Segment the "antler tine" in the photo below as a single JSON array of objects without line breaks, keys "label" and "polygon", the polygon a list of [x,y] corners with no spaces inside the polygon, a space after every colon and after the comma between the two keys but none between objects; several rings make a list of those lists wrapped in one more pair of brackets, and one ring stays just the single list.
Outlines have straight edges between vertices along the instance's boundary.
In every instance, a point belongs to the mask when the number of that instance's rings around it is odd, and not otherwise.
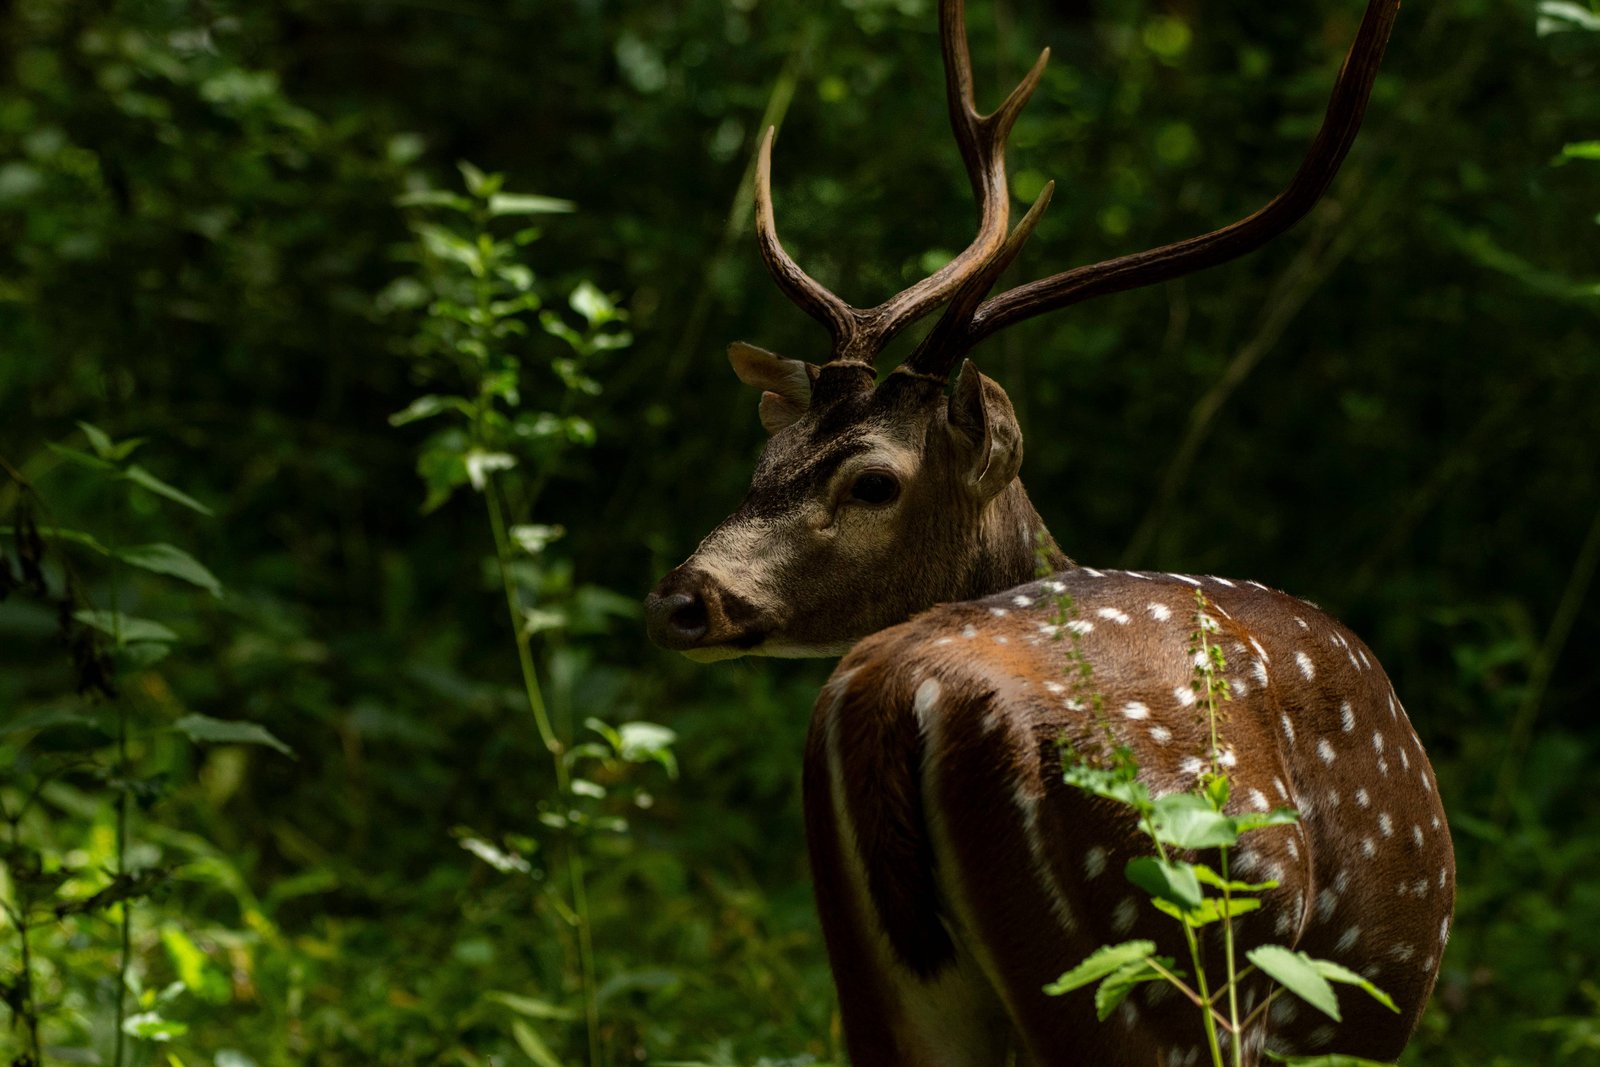
[{"label": "antler tine", "polygon": [[1370,0],[1359,31],[1336,82],[1323,124],[1288,188],[1263,208],[1245,219],[1204,235],[1082,267],[1013,288],[982,303],[973,316],[961,343],[964,351],[1002,328],[1040,314],[1099,296],[1154,284],[1226,262],[1256,249],[1296,224],[1324,194],[1354,141],[1400,5],[1399,0]]},{"label": "antler tine", "polygon": [[776,129],[769,125],[760,146],[756,171],[755,190],[756,225],[760,254],[776,284],[791,300],[829,329],[836,353],[847,348],[857,331],[857,312],[843,300],[809,276],[784,249],[777,233],[771,191],[771,156]]},{"label": "antler tine", "polygon": [[1052,199],[1055,182],[1047,183],[1029,210],[1012,231],[1001,250],[964,283],[952,298],[943,315],[906,362],[896,371],[943,382],[970,346],[962,344],[962,336],[975,310],[998,278],[1008,267],[1031,235]]},{"label": "antler tine", "polygon": [[864,314],[871,340],[869,358],[874,357],[895,334],[950,297],[1004,245],[1009,221],[1009,200],[1004,157],[1006,141],[1019,114],[1040,81],[1051,52],[1044,48],[1033,67],[996,110],[985,116],[976,109],[972,70],[965,26],[963,0],[941,0],[940,23],[951,123],[980,211],[979,233],[964,251],[938,271]]}]

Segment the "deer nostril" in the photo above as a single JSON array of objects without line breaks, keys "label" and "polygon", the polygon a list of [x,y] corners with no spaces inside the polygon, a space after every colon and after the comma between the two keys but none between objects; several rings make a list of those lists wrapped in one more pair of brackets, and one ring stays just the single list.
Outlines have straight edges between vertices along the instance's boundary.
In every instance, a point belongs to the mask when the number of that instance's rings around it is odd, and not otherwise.
[{"label": "deer nostril", "polygon": [[681,599],[686,601],[673,609],[668,616],[669,624],[683,635],[697,638],[703,636],[707,629],[708,617],[704,601],[698,597],[689,597],[681,594],[673,600]]},{"label": "deer nostril", "polygon": [[692,647],[705,636],[708,626],[708,615],[704,601],[700,596],[686,593],[675,593],[664,596],[653,595],[647,599],[646,610],[648,627],[651,638],[660,646],[676,650]]}]

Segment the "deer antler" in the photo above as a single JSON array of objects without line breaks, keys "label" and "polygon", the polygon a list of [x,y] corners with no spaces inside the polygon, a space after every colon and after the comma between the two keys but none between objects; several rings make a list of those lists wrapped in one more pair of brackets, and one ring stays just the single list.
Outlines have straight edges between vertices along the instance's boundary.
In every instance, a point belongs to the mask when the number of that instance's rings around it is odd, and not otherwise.
[{"label": "deer antler", "polygon": [[941,321],[934,333],[940,335],[938,346],[925,341],[907,362],[910,371],[944,378],[966,352],[980,341],[1007,326],[1044,313],[1099,296],[1154,284],[1223,263],[1256,249],[1296,224],[1325,193],[1356,137],[1401,0],[1371,0],[1338,78],[1322,126],[1287,189],[1255,214],[1210,233],[1074,269],[1013,288],[980,303],[964,323]]},{"label": "deer antler", "polygon": [[775,130],[768,128],[761,144],[756,176],[756,220],[760,253],[778,287],[796,304],[827,327],[833,339],[832,361],[871,364],[898,332],[953,296],[1006,246],[1009,202],[1004,159],[1005,143],[1016,118],[1039,81],[1050,54],[1045,48],[1033,68],[996,111],[984,116],[977,111],[964,20],[964,0],[941,0],[940,25],[951,122],[980,210],[979,233],[961,254],[930,276],[871,309],[856,309],[813,279],[788,255],[777,235],[771,195],[771,153]]}]

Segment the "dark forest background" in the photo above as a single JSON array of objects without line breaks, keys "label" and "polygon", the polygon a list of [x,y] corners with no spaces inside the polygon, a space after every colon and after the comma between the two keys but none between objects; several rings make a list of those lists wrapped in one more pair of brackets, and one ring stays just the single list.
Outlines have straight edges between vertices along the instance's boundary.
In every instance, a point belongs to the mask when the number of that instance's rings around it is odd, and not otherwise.
[{"label": "dark forest background", "polygon": [[[271,0],[19,0],[0,6],[0,767],[4,911],[0,960],[9,1061],[183,1065],[838,1062],[835,1004],[810,896],[798,803],[800,740],[827,662],[693,665],[647,644],[637,602],[739,500],[762,440],[753,395],[734,380],[722,351],[734,339],[817,360],[825,338],[764,276],[751,231],[750,167],[759,130],[777,122],[776,202],[790,249],[847,299],[873,304],[965,245],[975,214],[945,118],[933,0]],[[1028,438],[1024,480],[1063,547],[1080,562],[1252,577],[1318,601],[1379,652],[1434,760],[1460,856],[1459,918],[1436,996],[1408,1064],[1600,1063],[1600,599],[1600,5],[1517,0],[1406,4],[1359,141],[1327,199],[1290,235],[1250,258],[1170,285],[1100,300],[1006,332],[975,356],[1011,392]],[[1362,11],[1358,0],[1263,5],[1202,0],[973,0],[969,17],[981,101],[992,107],[1047,43],[1055,59],[1011,140],[1012,188],[1021,202],[1058,180],[1050,213],[1011,276],[1022,279],[1213,228],[1257,208],[1293,173]],[[557,776],[540,724],[573,751]]]}]

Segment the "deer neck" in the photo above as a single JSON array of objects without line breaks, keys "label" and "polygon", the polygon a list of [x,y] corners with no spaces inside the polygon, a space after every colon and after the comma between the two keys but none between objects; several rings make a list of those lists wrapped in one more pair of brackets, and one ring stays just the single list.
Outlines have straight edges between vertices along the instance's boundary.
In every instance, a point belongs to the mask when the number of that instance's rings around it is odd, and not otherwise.
[{"label": "deer neck", "polygon": [[1029,499],[1020,479],[1016,479],[987,506],[979,531],[978,551],[967,594],[968,600],[983,597],[1035,580],[1042,570],[1052,573],[1074,566],[1074,562],[1060,549]]}]

